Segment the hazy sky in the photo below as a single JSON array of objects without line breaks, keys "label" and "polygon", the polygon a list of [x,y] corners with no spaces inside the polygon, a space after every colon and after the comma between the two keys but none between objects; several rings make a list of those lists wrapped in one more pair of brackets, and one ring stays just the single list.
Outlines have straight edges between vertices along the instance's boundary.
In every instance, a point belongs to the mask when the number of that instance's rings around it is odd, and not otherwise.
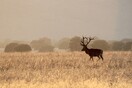
[{"label": "hazy sky", "polygon": [[110,40],[126,38],[132,38],[132,0],[0,0],[0,39],[15,39],[26,40],[37,39],[41,37],[48,37],[52,39],[60,39],[64,37],[72,37],[76,35],[79,36],[96,36],[103,39],[110,39]]}]

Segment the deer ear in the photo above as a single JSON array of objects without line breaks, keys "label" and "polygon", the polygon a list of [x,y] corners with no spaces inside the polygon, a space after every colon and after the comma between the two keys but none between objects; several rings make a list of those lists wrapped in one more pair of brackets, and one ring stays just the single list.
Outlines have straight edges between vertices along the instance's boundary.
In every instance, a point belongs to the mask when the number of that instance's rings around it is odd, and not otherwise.
[{"label": "deer ear", "polygon": [[84,46],[82,45],[84,44],[80,43],[81,46]]},{"label": "deer ear", "polygon": [[84,42],[82,41],[81,40],[80,45],[84,46]]},{"label": "deer ear", "polygon": [[85,45],[84,42],[85,37],[82,37],[80,44],[80,45],[84,46]]}]

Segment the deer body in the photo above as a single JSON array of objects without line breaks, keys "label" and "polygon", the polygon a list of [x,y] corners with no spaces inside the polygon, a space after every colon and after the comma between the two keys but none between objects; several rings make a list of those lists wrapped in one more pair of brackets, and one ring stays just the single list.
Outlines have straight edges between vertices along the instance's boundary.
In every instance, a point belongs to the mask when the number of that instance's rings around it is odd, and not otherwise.
[{"label": "deer body", "polygon": [[88,44],[84,44],[84,39],[87,39],[88,40],[86,37],[83,37],[83,41],[81,41],[81,44],[83,47],[82,51],[86,51],[84,52],[90,56],[90,61],[92,59],[93,61],[93,57],[98,57],[99,59],[98,60],[101,58],[103,61],[103,55],[102,57],[103,53],[103,50],[99,49],[92,49],[94,48],[91,49],[87,48],[87,46],[92,39],[94,38],[90,38],[89,37],[89,42],[86,43]]}]

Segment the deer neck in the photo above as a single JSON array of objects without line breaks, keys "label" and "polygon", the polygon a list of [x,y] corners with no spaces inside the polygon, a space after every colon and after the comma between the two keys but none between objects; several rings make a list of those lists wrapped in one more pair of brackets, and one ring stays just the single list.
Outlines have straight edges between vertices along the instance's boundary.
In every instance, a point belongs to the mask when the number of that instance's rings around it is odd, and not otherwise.
[{"label": "deer neck", "polygon": [[89,48],[86,48],[85,53],[88,54],[89,52]]}]

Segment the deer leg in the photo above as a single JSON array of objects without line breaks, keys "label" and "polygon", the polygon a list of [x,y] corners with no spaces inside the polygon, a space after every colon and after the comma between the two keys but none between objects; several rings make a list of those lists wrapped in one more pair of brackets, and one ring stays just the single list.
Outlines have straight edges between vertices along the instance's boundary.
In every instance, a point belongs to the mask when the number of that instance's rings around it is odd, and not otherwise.
[{"label": "deer leg", "polygon": [[99,59],[96,61],[100,60],[100,57],[99,55],[98,57]]},{"label": "deer leg", "polygon": [[89,60],[91,60],[92,59],[93,61],[93,57],[91,55]]},{"label": "deer leg", "polygon": [[91,60],[91,56],[90,59],[88,60]]},{"label": "deer leg", "polygon": [[93,57],[91,57],[92,59],[93,62]]},{"label": "deer leg", "polygon": [[101,53],[100,57],[102,58],[102,62],[104,58],[103,57]]}]

